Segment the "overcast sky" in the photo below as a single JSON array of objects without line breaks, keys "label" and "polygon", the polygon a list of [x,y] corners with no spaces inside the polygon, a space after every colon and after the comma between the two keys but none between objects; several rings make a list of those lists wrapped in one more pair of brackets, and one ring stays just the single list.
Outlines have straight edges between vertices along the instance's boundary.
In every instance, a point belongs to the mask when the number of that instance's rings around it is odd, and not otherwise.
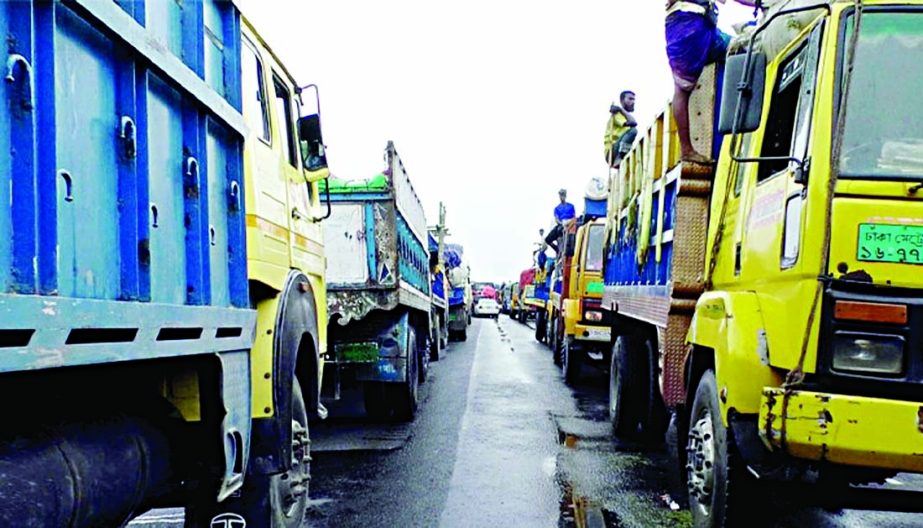
[{"label": "overcast sky", "polygon": [[[244,0],[242,9],[301,84],[316,83],[321,87],[324,132],[332,173],[345,179],[365,179],[383,170],[382,152],[388,139],[393,140],[426,210],[430,225],[436,221],[439,201],[445,202],[451,242],[463,244],[474,280],[499,281],[517,280],[520,271],[529,266],[539,229],[550,227],[558,188],[567,188],[570,201],[582,211],[583,190],[591,177],[607,175],[601,142],[610,103],[624,89],[638,92],[636,115],[643,125],[652,120],[672,94],[672,83],[664,49],[663,0],[573,0],[569,2],[538,0],[472,0],[452,3],[428,0]],[[730,1],[722,10],[722,27],[751,18],[751,11]]]}]

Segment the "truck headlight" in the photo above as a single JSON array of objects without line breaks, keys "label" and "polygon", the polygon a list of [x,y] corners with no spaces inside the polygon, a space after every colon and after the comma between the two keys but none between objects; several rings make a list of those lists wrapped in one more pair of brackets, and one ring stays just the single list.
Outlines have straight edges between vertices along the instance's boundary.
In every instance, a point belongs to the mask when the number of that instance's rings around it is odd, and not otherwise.
[{"label": "truck headlight", "polygon": [[589,321],[598,322],[603,320],[603,316],[602,312],[596,311],[586,311],[585,314],[585,319]]},{"label": "truck headlight", "polygon": [[839,333],[834,336],[833,347],[833,358],[832,365],[835,370],[849,372],[877,374],[899,374],[903,371],[904,357],[904,338],[900,336],[850,333]]}]

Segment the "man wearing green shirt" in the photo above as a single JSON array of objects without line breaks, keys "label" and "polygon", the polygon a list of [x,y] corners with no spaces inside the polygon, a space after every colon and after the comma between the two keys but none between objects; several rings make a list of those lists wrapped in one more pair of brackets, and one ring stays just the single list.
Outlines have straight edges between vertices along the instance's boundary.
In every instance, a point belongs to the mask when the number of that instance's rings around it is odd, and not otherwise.
[{"label": "man wearing green shirt", "polygon": [[610,117],[606,129],[604,139],[604,151],[608,165],[613,168],[618,167],[621,160],[630,150],[637,135],[637,123],[632,114],[635,108],[635,93],[631,91],[625,91],[620,94],[619,105],[610,105]]}]

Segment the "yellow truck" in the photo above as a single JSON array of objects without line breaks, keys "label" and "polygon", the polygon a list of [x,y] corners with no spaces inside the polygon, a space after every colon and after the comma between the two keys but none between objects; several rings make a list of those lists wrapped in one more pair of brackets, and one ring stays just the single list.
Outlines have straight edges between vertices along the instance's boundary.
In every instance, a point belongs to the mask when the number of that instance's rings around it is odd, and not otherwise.
[{"label": "yellow truck", "polygon": [[325,205],[317,185],[329,177],[320,130],[320,114],[316,86],[301,87],[248,21],[242,17],[241,57],[243,112],[249,131],[244,150],[247,263],[251,303],[257,310],[256,337],[251,353],[253,437],[249,473],[241,493],[219,505],[223,511],[241,515],[252,524],[279,527],[301,526],[309,497],[310,469],[309,419],[327,417],[320,399],[321,378],[326,347],[327,309],[325,277],[326,263],[321,222],[329,213],[329,194]]},{"label": "yellow truck", "polygon": [[[736,525],[755,513],[746,510],[759,487],[791,479],[838,485],[879,481],[896,472],[923,472],[923,407],[919,401],[923,370],[918,327],[923,313],[923,246],[923,124],[917,92],[923,80],[923,1],[823,1],[795,11],[777,10],[765,18],[749,42],[727,58],[723,83],[715,83],[715,70],[707,71],[692,99],[693,135],[701,152],[719,152],[716,169],[681,163],[670,109],[659,117],[622,164],[610,185],[604,307],[614,316],[609,409],[615,431],[624,436],[658,432],[665,421],[663,405],[673,412],[668,439],[683,470],[696,526]],[[785,44],[768,53],[766,43],[795,15],[805,21]]]},{"label": "yellow truck", "polygon": [[608,312],[602,310],[603,283],[602,278],[608,190],[608,181],[603,178],[592,178],[589,183],[585,194],[583,214],[565,228],[563,236],[558,243],[560,254],[555,258],[549,294],[546,340],[553,353],[555,364],[560,365],[566,382],[572,383],[578,380],[585,364],[600,363],[607,367],[611,345],[611,324]]}]

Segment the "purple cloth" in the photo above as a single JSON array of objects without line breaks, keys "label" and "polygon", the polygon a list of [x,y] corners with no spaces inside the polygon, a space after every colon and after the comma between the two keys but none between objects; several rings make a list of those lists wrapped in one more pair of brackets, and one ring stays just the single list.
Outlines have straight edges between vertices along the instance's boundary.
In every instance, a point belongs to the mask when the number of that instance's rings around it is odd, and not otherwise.
[{"label": "purple cloth", "polygon": [[667,47],[667,53],[675,81],[681,88],[692,91],[706,65],[716,62],[723,62],[730,42],[730,37],[718,29],[710,19],[703,15],[686,12],[675,12],[667,18],[665,28]]}]

